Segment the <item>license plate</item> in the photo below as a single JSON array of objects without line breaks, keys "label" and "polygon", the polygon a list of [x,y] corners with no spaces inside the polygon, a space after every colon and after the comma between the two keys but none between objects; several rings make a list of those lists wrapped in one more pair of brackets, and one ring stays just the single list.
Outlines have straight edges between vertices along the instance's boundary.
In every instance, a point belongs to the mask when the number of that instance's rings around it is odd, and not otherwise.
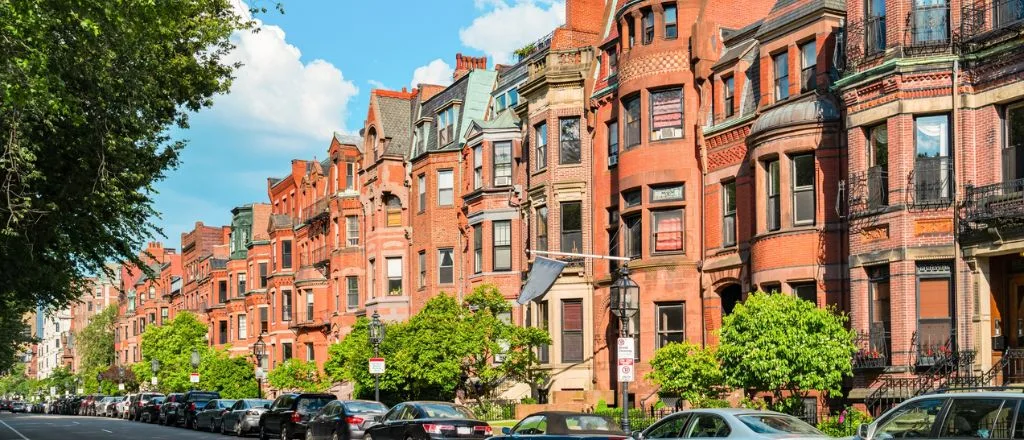
[{"label": "license plate", "polygon": [[467,435],[471,434],[472,431],[470,427],[457,427],[457,434],[462,435]]}]

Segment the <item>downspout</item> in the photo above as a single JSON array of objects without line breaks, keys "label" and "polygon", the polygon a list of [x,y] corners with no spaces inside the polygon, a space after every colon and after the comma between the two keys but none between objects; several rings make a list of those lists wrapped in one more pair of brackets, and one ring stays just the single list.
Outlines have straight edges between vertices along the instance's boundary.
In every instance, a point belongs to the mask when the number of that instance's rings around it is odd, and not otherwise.
[{"label": "downspout", "polygon": [[[702,312],[705,306],[704,295],[704,276],[703,267],[705,252],[705,232],[706,222],[704,208],[705,210],[705,193],[704,189],[707,183],[707,175],[708,169],[705,143],[700,135],[701,126],[695,126],[695,145],[699,150],[702,184],[700,188],[699,203],[699,220],[700,224],[699,229],[699,251],[700,259],[697,264],[699,289],[701,308]],[[707,330],[706,319],[700,319],[701,331],[701,347],[707,347]],[[699,87],[700,92],[698,97],[702,100],[707,82],[703,82]],[[703,107],[703,102],[697,108]]]},{"label": "downspout", "polygon": [[[458,277],[459,281],[456,287],[456,292],[458,303],[462,305],[464,294],[464,268],[465,252],[462,251],[462,245],[464,229],[460,223],[457,233],[457,242],[459,253],[464,257],[458,259]],[[456,175],[453,179],[453,184],[462,187],[462,181],[461,177],[464,160],[463,148],[459,148],[457,155]],[[463,207],[459,206],[456,214],[457,218]],[[461,203],[461,193],[459,197]]]},{"label": "downspout", "polygon": [[[956,147],[960,146],[959,119],[959,110],[960,102],[958,98],[959,82],[959,59],[954,59],[952,66],[952,84],[951,88],[952,108],[951,122],[953,165],[951,173],[951,183],[953,215],[953,246],[954,256],[951,266],[951,278],[954,295],[953,310],[952,316],[954,336],[953,340],[959,350],[960,331],[958,330],[959,322],[956,303],[959,298],[957,294],[960,283],[959,261],[962,256],[959,244],[959,217],[957,207],[959,206],[958,199],[959,194],[957,172],[958,168],[957,163],[960,159],[960,149]],[[973,344],[966,344],[970,348]]]}]

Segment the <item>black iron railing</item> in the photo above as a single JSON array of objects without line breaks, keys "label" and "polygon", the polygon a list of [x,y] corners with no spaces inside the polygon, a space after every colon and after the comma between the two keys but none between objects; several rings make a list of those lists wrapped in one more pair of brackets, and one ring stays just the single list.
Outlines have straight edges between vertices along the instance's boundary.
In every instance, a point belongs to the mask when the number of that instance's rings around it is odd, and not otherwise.
[{"label": "black iron railing", "polygon": [[884,52],[887,44],[886,16],[880,16],[868,15],[856,20],[852,20],[847,24],[846,33],[847,46],[846,51],[847,59],[846,70],[857,70],[864,61]]},{"label": "black iron railing", "polygon": [[975,0],[964,2],[961,14],[961,32],[965,40],[977,40],[985,37],[1003,33],[1001,31],[1010,30],[1024,26],[1024,0]]},{"label": "black iron railing", "polygon": [[935,207],[948,206],[952,200],[953,190],[953,163],[950,157],[920,157],[915,160],[915,169],[909,173],[908,184],[911,188],[909,192],[912,199],[910,204],[915,207]]},{"label": "black iron railing", "polygon": [[880,166],[875,166],[863,171],[851,173],[848,188],[848,201],[850,214],[855,215],[880,209],[889,205],[889,178],[887,170]]},{"label": "black iron railing", "polygon": [[950,7],[946,5],[931,5],[927,6],[914,6],[908,14],[906,31],[907,35],[905,46],[914,49],[939,49],[948,47],[952,41],[952,36],[950,24]]},{"label": "black iron railing", "polygon": [[892,361],[891,346],[891,333],[882,330],[874,331],[869,330],[868,334],[863,335],[859,335],[855,341],[858,351],[854,355],[852,361],[852,366],[854,370],[868,370],[883,369],[891,365]]},{"label": "black iron railing", "polygon": [[1024,179],[1016,179],[989,185],[979,186],[969,185],[965,187],[963,206],[963,219],[967,222],[984,222],[986,227],[992,224],[1024,217]]},{"label": "black iron railing", "polygon": [[326,215],[329,211],[329,207],[330,197],[325,197],[316,201],[312,204],[303,209],[303,221],[308,222]]}]

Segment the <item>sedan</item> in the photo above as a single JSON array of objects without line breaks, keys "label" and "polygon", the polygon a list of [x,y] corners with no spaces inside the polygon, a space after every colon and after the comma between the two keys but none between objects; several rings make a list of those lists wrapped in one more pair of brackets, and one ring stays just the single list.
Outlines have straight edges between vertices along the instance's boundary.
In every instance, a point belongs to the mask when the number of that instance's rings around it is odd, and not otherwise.
[{"label": "sedan", "polygon": [[16,401],[11,404],[10,411],[13,413],[28,413],[28,407],[26,403],[21,401]]},{"label": "sedan", "polygon": [[728,409],[705,409],[682,411],[667,416],[637,435],[635,440],[669,438],[683,438],[714,437],[752,439],[776,439],[783,437],[790,439],[796,438],[809,439],[832,439],[797,417],[775,412],[733,408]]},{"label": "sedan", "polygon": [[375,424],[387,412],[387,407],[379,402],[371,401],[350,401],[333,401],[324,406],[317,414],[313,416],[307,424],[306,440],[321,440],[325,439],[338,440],[351,440],[362,439],[366,428]]},{"label": "sedan", "polygon": [[233,399],[214,399],[206,402],[204,406],[196,411],[194,426],[197,430],[207,430],[211,432],[219,432],[222,428],[222,420],[224,416],[237,401]]},{"label": "sedan", "polygon": [[241,399],[237,401],[223,417],[221,422],[223,434],[232,433],[238,436],[244,436],[250,433],[258,430],[260,415],[269,409],[272,401],[265,399]]},{"label": "sedan", "polygon": [[379,424],[370,427],[365,431],[364,440],[444,439],[448,438],[471,439],[483,439],[492,435],[492,429],[487,422],[477,420],[471,411],[464,406],[446,402],[436,402],[423,401],[419,402],[406,402],[397,405],[384,415]]},{"label": "sedan", "polygon": [[566,439],[623,440],[628,436],[611,419],[599,415],[573,412],[557,411],[548,411],[529,415],[511,428],[502,428],[502,435],[496,439],[507,440],[512,438],[526,440],[562,440]]},{"label": "sedan", "polygon": [[146,423],[156,423],[159,419],[161,408],[165,398],[164,396],[154,396],[145,402],[142,407],[137,410],[139,414],[139,420]]}]

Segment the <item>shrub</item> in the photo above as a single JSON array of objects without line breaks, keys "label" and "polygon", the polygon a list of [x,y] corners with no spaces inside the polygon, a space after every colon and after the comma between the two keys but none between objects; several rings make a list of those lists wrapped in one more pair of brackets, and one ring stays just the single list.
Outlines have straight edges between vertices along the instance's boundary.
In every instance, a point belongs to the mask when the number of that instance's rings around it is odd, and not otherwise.
[{"label": "shrub", "polygon": [[828,435],[834,437],[847,437],[854,436],[858,427],[864,423],[870,423],[873,419],[870,415],[852,407],[848,407],[834,416],[827,416],[816,426],[819,430]]}]

